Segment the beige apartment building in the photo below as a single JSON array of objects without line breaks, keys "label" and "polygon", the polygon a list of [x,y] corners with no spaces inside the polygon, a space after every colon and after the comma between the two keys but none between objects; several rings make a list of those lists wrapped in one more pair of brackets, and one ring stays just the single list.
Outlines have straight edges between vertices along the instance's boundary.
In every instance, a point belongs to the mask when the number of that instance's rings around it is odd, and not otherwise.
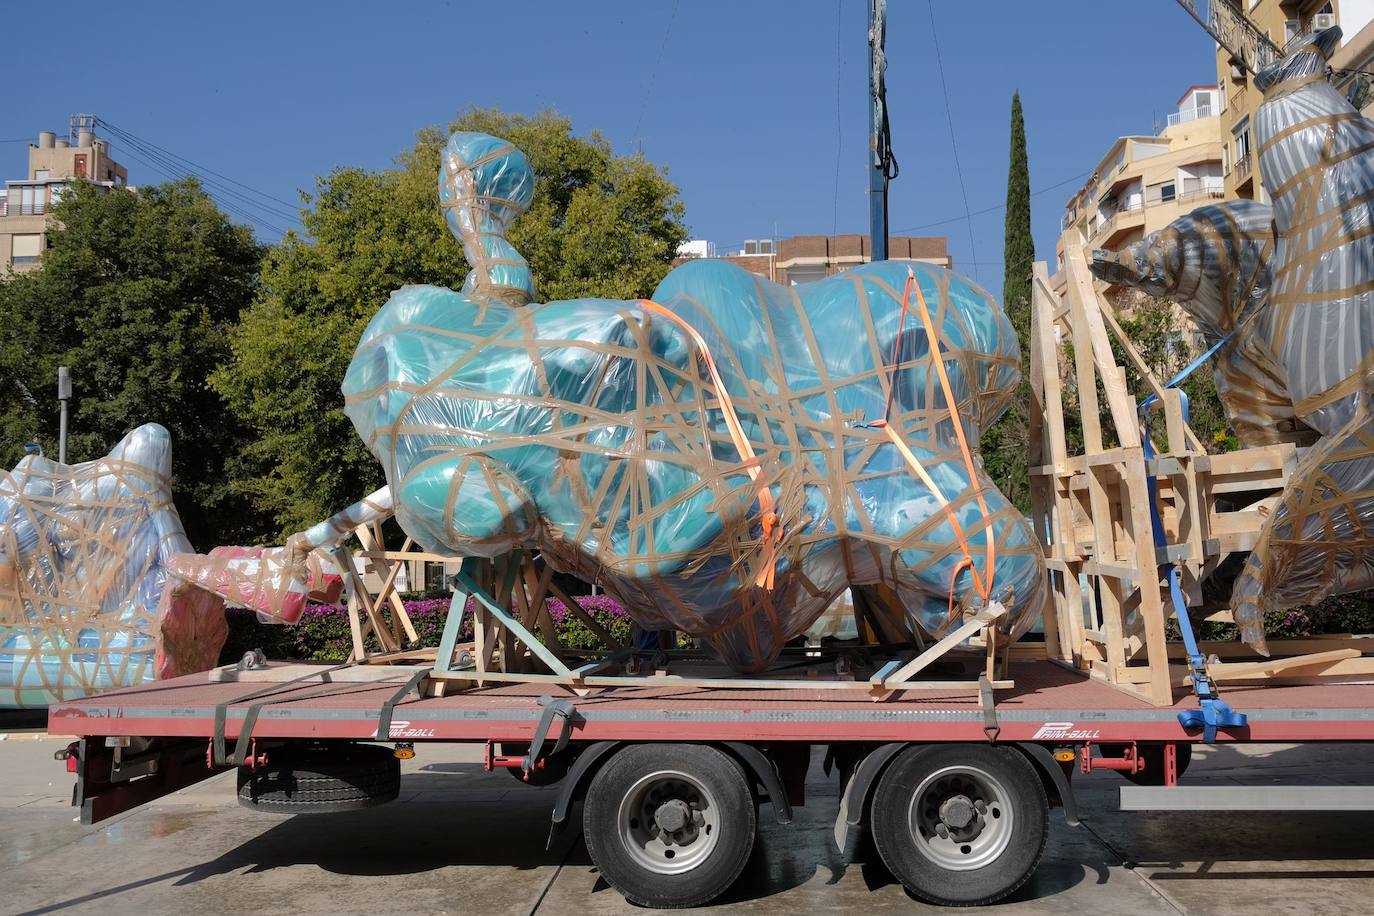
[{"label": "beige apartment building", "polygon": [[[693,258],[718,258],[730,261],[749,271],[785,285],[818,280],[872,260],[871,244],[868,235],[848,234],[830,236],[812,235],[792,237],[776,241],[769,239],[746,241],[740,249],[720,254],[709,241],[693,240],[682,245],[673,266]],[[895,260],[916,260],[947,268],[953,267],[946,238],[897,236],[889,238],[888,257]]]},{"label": "beige apartment building", "polygon": [[1119,137],[1098,163],[1088,181],[1067,201],[1056,251],[1055,285],[1062,290],[1064,255],[1069,246],[1117,250],[1161,228],[1188,211],[1223,197],[1224,153],[1226,143],[1220,113],[1219,92],[1217,86],[1192,86],[1179,98],[1177,110],[1168,116],[1165,128],[1157,134]]},{"label": "beige apartment building", "polygon": [[[1334,86],[1346,93],[1357,83],[1368,85],[1368,76],[1358,71],[1369,70],[1374,58],[1374,0],[1212,0],[1228,3],[1280,48],[1301,35],[1339,25],[1343,32],[1342,44],[1330,60]],[[1225,198],[1267,201],[1258,167],[1256,146],[1253,139],[1252,116],[1263,101],[1262,94],[1245,68],[1224,48],[1218,46],[1216,63],[1222,118],[1227,144],[1223,159]],[[1374,105],[1367,104],[1363,110],[1369,115]]]},{"label": "beige apartment building", "polygon": [[46,247],[46,232],[51,222],[51,210],[75,181],[84,180],[106,187],[126,186],[127,170],[110,156],[108,140],[96,138],[93,121],[72,120],[76,128],[68,138],[60,139],[51,131],[40,132],[36,143],[29,144],[27,173],[23,179],[8,180],[0,194],[0,275],[31,269],[37,266]]}]

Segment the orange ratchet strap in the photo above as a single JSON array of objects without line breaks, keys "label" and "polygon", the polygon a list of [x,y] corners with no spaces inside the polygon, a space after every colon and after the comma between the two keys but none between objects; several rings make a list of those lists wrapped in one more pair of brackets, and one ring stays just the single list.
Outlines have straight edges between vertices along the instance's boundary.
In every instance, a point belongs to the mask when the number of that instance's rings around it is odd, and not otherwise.
[{"label": "orange ratchet strap", "polygon": [[947,514],[964,557],[951,578],[950,591],[951,617],[953,612],[954,582],[959,572],[966,566],[970,569],[976,590],[985,600],[989,598],[995,572],[995,546],[993,526],[987,522],[987,579],[982,579],[974,562],[969,543],[953,509],[939,488],[915,455],[888,423],[894,394],[902,334],[913,288],[929,343],[930,352],[950,414],[971,486],[975,487],[975,494],[985,520],[990,516],[981,488],[977,486],[976,465],[957,414],[956,402],[940,351],[939,340],[919,283],[915,281],[914,272],[909,268],[891,361],[891,374],[883,419],[866,425],[882,429],[919,479],[931,490]]},{"label": "orange ratchet strap", "polygon": [[[719,373],[706,342],[694,328],[674,312],[648,299],[639,299],[638,304],[647,311],[668,319],[684,330],[700,352],[716,391],[727,429],[734,445],[745,462],[746,471],[756,483],[761,473],[754,449],[745,434],[728,391]],[[758,487],[757,497],[760,513],[763,537],[763,552],[759,570],[755,578],[755,585],[771,591],[775,584],[777,549],[782,539],[783,529],[775,509],[772,494],[766,484]]]}]

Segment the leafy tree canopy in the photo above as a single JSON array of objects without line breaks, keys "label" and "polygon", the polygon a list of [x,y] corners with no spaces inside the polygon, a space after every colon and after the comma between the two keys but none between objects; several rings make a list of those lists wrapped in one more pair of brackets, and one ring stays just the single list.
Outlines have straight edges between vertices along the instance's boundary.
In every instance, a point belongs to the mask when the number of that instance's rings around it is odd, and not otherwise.
[{"label": "leafy tree canopy", "polygon": [[[393,168],[376,171],[345,167],[319,179],[303,213],[307,236],[290,235],[265,258],[261,295],[232,336],[233,360],[213,376],[212,385],[254,430],[255,440],[238,469],[240,484],[285,532],[314,522],[381,485],[381,471],[344,416],[340,386],[353,350],[366,325],[396,287],[423,283],[459,288],[469,267],[444,222],[438,204],[437,179],[445,131],[427,128]],[[470,110],[449,128],[480,131],[509,139],[527,154],[538,179],[532,207],[511,229],[510,240],[530,262],[541,300],[596,296],[625,299],[649,294],[667,270],[686,233],[678,192],[663,170],[638,157],[618,157],[601,135],[574,136],[570,120],[550,111],[529,118],[492,110]]]},{"label": "leafy tree canopy", "polygon": [[58,454],[58,407],[55,378],[58,365],[71,367],[74,391],[70,409],[69,462],[90,460],[103,455],[131,429],[145,422],[160,422],[173,434],[174,494],[189,536],[199,548],[241,540],[262,526],[245,500],[234,492],[226,472],[246,431],[227,416],[225,401],[208,386],[208,376],[228,355],[229,330],[257,294],[257,273],[262,251],[247,228],[233,224],[194,179],[143,188],[137,193],[78,183],[57,206],[41,268],[0,281],[0,459],[8,469],[21,457],[24,442],[38,441],[52,459]]}]

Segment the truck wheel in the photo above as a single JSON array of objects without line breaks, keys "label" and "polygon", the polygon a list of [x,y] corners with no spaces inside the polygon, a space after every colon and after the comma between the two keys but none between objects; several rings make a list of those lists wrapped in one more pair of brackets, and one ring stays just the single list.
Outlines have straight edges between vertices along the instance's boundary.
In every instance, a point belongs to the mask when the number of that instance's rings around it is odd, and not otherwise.
[{"label": "truck wheel", "polygon": [[253,769],[241,766],[238,771],[238,799],[242,806],[264,812],[296,814],[350,811],[376,806],[395,799],[399,793],[401,764],[390,749],[378,745],[343,744],[269,750],[267,764]]},{"label": "truck wheel", "polygon": [[1027,880],[1043,857],[1048,835],[1048,803],[1044,788],[1031,763],[1015,749],[986,745],[956,744],[913,746],[900,753],[886,769],[875,790],[871,810],[874,842],[886,867],[914,894],[935,904],[967,906],[989,904],[1009,895]]},{"label": "truck wheel", "polygon": [[584,807],[584,837],[591,857],[607,882],[631,902],[648,907],[673,908],[705,904],[727,889],[741,873],[754,843],[756,820],[755,803],[741,767],[726,754],[709,746],[689,744],[639,744],[618,751],[597,772],[588,789]]}]

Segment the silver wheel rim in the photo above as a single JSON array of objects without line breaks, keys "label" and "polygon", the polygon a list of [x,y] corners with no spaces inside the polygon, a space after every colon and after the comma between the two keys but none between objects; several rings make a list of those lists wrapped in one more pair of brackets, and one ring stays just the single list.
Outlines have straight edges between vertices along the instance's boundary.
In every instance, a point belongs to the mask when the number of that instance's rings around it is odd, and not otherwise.
[{"label": "silver wheel rim", "polygon": [[710,856],[719,839],[721,819],[720,806],[710,791],[697,779],[680,771],[660,770],[643,777],[630,787],[620,805],[617,820],[620,839],[625,849],[637,864],[657,874],[666,875],[682,874],[698,866]]},{"label": "silver wheel rim", "polygon": [[1009,793],[998,779],[981,768],[969,765],[958,765],[943,768],[926,776],[913,794],[908,810],[908,826],[914,845],[924,856],[945,869],[963,871],[984,867],[998,858],[1010,844],[1014,828],[1014,816]]}]

